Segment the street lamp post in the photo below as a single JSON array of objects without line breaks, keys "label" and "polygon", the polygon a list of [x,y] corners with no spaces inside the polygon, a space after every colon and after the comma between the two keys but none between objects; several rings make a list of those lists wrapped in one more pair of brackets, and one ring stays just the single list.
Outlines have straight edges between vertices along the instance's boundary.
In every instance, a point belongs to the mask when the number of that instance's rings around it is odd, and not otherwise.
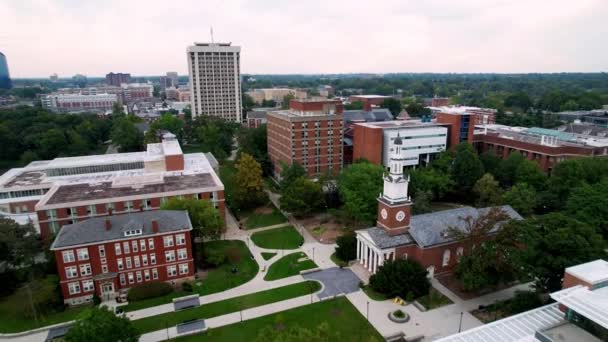
[{"label": "street lamp post", "polygon": [[313,252],[313,263],[315,260],[315,248],[314,246],[312,250]]},{"label": "street lamp post", "polygon": [[462,325],[463,313],[462,311],[460,314],[460,320],[458,332],[459,334],[461,331]]},{"label": "street lamp post", "polygon": [[369,323],[369,301],[367,301],[367,304],[366,317]]}]

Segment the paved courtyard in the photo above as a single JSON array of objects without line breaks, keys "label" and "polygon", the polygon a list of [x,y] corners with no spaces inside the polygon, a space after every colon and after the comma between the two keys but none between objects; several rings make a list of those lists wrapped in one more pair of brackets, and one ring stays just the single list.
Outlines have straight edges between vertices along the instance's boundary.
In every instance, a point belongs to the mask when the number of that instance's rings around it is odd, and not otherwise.
[{"label": "paved courtyard", "polygon": [[305,274],[302,277],[308,280],[317,280],[323,283],[324,286],[322,291],[317,296],[321,299],[341,294],[347,294],[358,291],[360,279],[350,269],[344,268],[342,269],[335,267],[316,272]]}]

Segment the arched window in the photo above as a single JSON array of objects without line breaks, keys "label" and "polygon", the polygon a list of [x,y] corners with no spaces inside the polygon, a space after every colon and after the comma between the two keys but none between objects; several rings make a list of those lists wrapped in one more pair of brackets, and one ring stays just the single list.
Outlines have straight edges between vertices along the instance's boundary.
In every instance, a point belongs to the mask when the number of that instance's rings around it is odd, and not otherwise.
[{"label": "arched window", "polygon": [[460,259],[463,255],[463,247],[458,247],[456,251],[457,257],[457,262],[460,262]]},{"label": "arched window", "polygon": [[451,254],[449,249],[448,249],[444,251],[443,256],[443,261],[442,266],[448,266],[448,265],[450,261],[450,254]]}]

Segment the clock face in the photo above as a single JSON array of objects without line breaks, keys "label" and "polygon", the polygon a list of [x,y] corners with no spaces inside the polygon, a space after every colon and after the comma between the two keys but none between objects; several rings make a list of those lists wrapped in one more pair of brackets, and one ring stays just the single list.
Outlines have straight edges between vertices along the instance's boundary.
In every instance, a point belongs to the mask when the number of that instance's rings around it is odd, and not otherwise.
[{"label": "clock face", "polygon": [[381,215],[383,219],[386,219],[388,215],[387,211],[384,207],[381,211]]},{"label": "clock face", "polygon": [[396,219],[400,222],[404,220],[405,216],[405,213],[403,211],[399,211],[396,215]]}]

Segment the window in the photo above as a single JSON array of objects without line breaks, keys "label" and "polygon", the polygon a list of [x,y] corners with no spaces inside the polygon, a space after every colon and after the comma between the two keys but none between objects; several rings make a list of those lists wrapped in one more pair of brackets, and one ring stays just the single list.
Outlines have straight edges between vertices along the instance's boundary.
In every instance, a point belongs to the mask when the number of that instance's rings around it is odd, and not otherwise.
[{"label": "window", "polygon": [[128,269],[132,268],[132,259],[130,257],[126,257],[128,258],[125,258],[126,266]]},{"label": "window", "polygon": [[92,274],[91,265],[89,264],[82,264],[84,265],[80,265],[80,272],[81,276],[87,276]]},{"label": "window", "polygon": [[148,238],[148,245],[150,250],[154,250],[154,239],[150,238],[149,240]]},{"label": "window", "polygon": [[150,274],[149,270],[145,270],[144,273],[144,277],[145,281],[149,281],[150,279]]},{"label": "window", "polygon": [[175,252],[173,251],[166,251],[165,254],[166,262],[170,262],[175,261]]},{"label": "window", "polygon": [[155,265],[156,263],[156,257],[154,253],[150,254],[150,261],[152,265]]},{"label": "window", "polygon": [[135,240],[133,240],[132,243],[132,250],[133,252],[137,252],[138,250],[138,242]]},{"label": "window", "polygon": [[134,264],[136,268],[139,267],[140,267],[140,260],[139,256],[134,256]]},{"label": "window", "polygon": [[187,258],[187,249],[183,248],[185,249],[179,249],[177,252],[178,260],[183,260]]},{"label": "window", "polygon": [[146,251],[146,241],[144,240],[140,240],[140,250],[142,251]]},{"label": "window", "polygon": [[107,259],[106,258],[102,258],[100,259],[102,264],[106,264],[107,263]]},{"label": "window", "polygon": [[163,238],[164,248],[171,247],[174,245],[173,236],[171,235],[169,236],[164,236]]},{"label": "window", "polygon": [[63,259],[64,263],[74,262],[75,260],[74,254],[73,251],[69,250],[71,251],[63,251],[62,256],[63,254]]},{"label": "window", "polygon": [[83,290],[83,292],[90,292],[94,290],[94,282],[91,280],[86,280],[82,282]]},{"label": "window", "polygon": [[125,276],[124,274],[120,274],[120,284],[124,286],[125,284],[126,286],[126,281]]},{"label": "window", "polygon": [[78,276],[77,269],[77,267],[75,266],[65,267],[66,277],[69,278],[74,278]]},{"label": "window", "polygon": [[450,259],[450,250],[445,250],[443,254],[443,259],[442,266],[448,266]]},{"label": "window", "polygon": [[148,265],[148,259],[147,254],[146,256],[145,254],[141,256],[143,265],[146,266]]},{"label": "window", "polygon": [[68,283],[68,288],[70,296],[71,295],[80,293],[80,284],[77,282],[71,282],[73,283]]},{"label": "window", "polygon": [[133,207],[133,205],[132,201],[126,201],[124,205],[125,206],[125,210],[127,211],[131,211]]},{"label": "window", "polygon": [[49,220],[55,220],[57,217],[57,213],[56,209],[50,209],[52,210],[47,210],[47,216]]},{"label": "window", "polygon": [[106,212],[114,211],[114,204],[112,203],[107,203],[106,206]]},{"label": "window", "polygon": [[115,254],[117,255],[121,255],[121,248],[120,243],[115,243]]},{"label": "window", "polygon": [[176,244],[179,245],[186,245],[185,234],[179,234],[177,235],[176,236]]},{"label": "window", "polygon": [[105,247],[102,245],[101,245],[97,248],[99,249],[99,253],[100,257],[103,257],[107,256],[105,254]]},{"label": "window", "polygon": [[152,271],[152,277],[154,280],[158,279],[158,272],[156,268],[153,268]]},{"label": "window", "polygon": [[130,253],[130,247],[128,242],[123,242],[123,249],[125,254]]},{"label": "window", "polygon": [[187,274],[189,270],[188,269],[188,264],[180,264],[179,267],[179,271],[180,275]]},{"label": "window", "polygon": [[123,270],[124,266],[123,265],[123,260],[124,259],[120,258],[118,259],[117,260],[117,264],[118,270]]},{"label": "window", "polygon": [[96,215],[96,205],[89,205],[88,208],[87,213],[89,216],[93,216]]},{"label": "window", "polygon": [[124,236],[126,237],[140,235],[142,234],[142,230],[140,229],[136,229],[134,230],[129,230],[124,232]]},{"label": "window", "polygon": [[169,277],[172,277],[177,275],[177,267],[174,265],[167,267],[167,273]]},{"label": "window", "polygon": [[133,273],[128,273],[128,276],[129,284],[133,284],[134,282],[134,278]]},{"label": "window", "polygon": [[137,281],[139,284],[142,280],[142,275],[140,271],[138,271],[139,272],[136,272]]},{"label": "window", "polygon": [[89,255],[88,250],[87,248],[82,248],[77,250],[78,258],[80,260],[87,260],[89,259]]},{"label": "window", "polygon": [[106,273],[110,272],[108,270],[108,265],[102,265],[102,273]]}]

